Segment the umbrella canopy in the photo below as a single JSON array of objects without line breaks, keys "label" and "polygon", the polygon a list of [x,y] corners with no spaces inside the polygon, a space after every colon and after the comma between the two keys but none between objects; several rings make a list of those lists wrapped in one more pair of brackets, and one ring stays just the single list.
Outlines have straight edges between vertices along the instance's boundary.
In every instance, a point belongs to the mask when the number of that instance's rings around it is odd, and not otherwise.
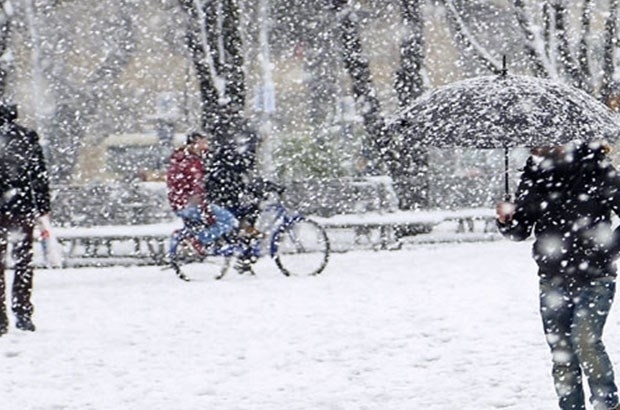
[{"label": "umbrella canopy", "polygon": [[485,76],[456,82],[436,89],[420,97],[409,107],[400,112],[392,126],[404,138],[403,143],[421,146],[448,147],[496,148],[527,147],[563,144],[573,140],[589,141],[595,139],[615,140],[620,129],[619,117],[597,100],[579,89],[551,80],[525,76],[505,74],[498,76]]}]

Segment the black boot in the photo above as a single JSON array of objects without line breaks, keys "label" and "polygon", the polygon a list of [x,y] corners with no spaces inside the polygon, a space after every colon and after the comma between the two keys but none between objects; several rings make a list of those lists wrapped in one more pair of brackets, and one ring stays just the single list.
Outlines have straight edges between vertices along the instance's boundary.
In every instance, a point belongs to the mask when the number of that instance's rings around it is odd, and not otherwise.
[{"label": "black boot", "polygon": [[237,261],[234,267],[236,271],[240,274],[248,273],[252,273],[251,264],[250,260],[246,258],[242,257],[237,260]]},{"label": "black boot", "polygon": [[18,318],[17,316],[16,328],[25,331],[29,331],[33,332],[36,329],[30,317],[26,316],[19,316]]},{"label": "black boot", "polygon": [[5,312],[1,312],[0,315],[0,336],[4,335],[4,334],[8,333],[8,329],[9,325],[8,318]]}]

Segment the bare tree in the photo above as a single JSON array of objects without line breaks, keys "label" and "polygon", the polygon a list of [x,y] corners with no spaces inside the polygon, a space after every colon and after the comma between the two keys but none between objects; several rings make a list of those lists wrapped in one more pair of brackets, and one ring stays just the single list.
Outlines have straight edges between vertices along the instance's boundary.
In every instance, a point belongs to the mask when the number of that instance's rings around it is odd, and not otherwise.
[{"label": "bare tree", "polygon": [[400,107],[406,107],[424,91],[425,87],[423,75],[425,56],[424,21],[422,10],[422,0],[401,0],[400,4],[403,23],[406,33],[401,42],[400,50],[401,66],[397,73],[395,86],[399,99]]},{"label": "bare tree", "polygon": [[[614,77],[615,69],[613,58],[617,43],[617,24],[618,0],[609,0],[607,16],[605,20],[604,33],[592,34],[592,23],[594,4],[593,0],[583,0],[579,5],[580,19],[570,25],[568,3],[564,0],[545,1],[529,4],[524,0],[513,0],[512,5],[505,13],[512,13],[521,33],[523,52],[526,57],[528,67],[533,76],[557,78],[596,96],[605,94]],[[472,22],[467,22],[464,17],[467,13],[466,7],[471,7],[468,3],[460,2],[460,7],[456,0],[442,0],[455,32],[455,38],[458,44],[468,49],[478,61],[492,73],[501,72],[501,56],[495,50],[484,48],[472,32]],[[600,64],[601,76],[593,75],[595,64]],[[594,54],[603,49],[602,56]],[[577,2],[570,2],[571,8]]]},{"label": "bare tree", "polygon": [[[399,146],[392,128],[387,127],[373,82],[369,64],[363,51],[357,15],[352,2],[347,0],[331,0],[330,6],[335,12],[339,20],[343,60],[352,82],[352,90],[359,110],[362,116],[367,134],[367,138],[363,151],[371,165],[369,172],[388,172],[394,181],[399,200],[399,208],[408,209],[425,205],[427,201],[426,194],[426,152],[420,148]],[[397,73],[395,85],[401,107],[406,106],[424,91],[423,71],[424,67],[424,45],[422,1],[413,1],[403,0],[401,6],[403,21],[408,34],[401,44],[401,66]]]},{"label": "bare tree", "polygon": [[6,94],[7,90],[7,78],[12,66],[13,57],[12,56],[12,52],[9,46],[11,27],[11,23],[13,15],[13,11],[10,0],[0,0],[0,100],[3,100],[7,98]]},{"label": "bare tree", "polygon": [[41,25],[50,48],[44,49],[45,55],[41,62],[44,75],[50,84],[55,104],[54,111],[46,127],[46,133],[50,143],[50,159],[53,171],[52,175],[55,182],[68,182],[72,179],[80,150],[79,149],[92,125],[99,121],[101,112],[110,114],[115,108],[104,105],[110,100],[115,101],[112,95],[116,81],[130,61],[136,49],[134,26],[131,16],[134,5],[126,0],[120,0],[117,8],[108,16],[106,30],[103,34],[107,52],[105,57],[86,79],[85,84],[77,83],[64,68],[69,69],[68,65],[54,57],[58,54],[57,48],[63,45],[63,36],[68,35],[62,27],[71,28],[68,16],[62,13],[54,13],[53,5],[49,5],[49,10],[41,10],[41,21],[49,20]]},{"label": "bare tree", "polygon": [[[20,22],[32,52],[31,64],[35,113],[40,134],[48,141],[48,157],[51,180],[55,183],[68,183],[74,176],[74,170],[81,147],[92,126],[99,123],[100,115],[112,117],[109,107],[104,105],[112,96],[118,78],[130,60],[135,48],[134,28],[131,16],[135,14],[133,1],[120,0],[114,9],[94,10],[92,14],[101,18],[101,30],[97,39],[97,51],[105,50],[105,57],[94,68],[86,79],[75,74],[80,69],[69,61],[68,50],[75,45],[76,33],[72,31],[76,25],[71,12],[77,3],[71,0],[35,0],[16,3],[16,13],[22,18]],[[118,101],[113,101],[113,105],[123,105]],[[5,12],[9,2],[4,1]],[[2,30],[1,35],[8,34]]]},{"label": "bare tree", "polygon": [[237,0],[220,0],[216,1],[194,0],[179,0],[179,4],[186,13],[187,21],[186,40],[198,80],[201,98],[201,127],[212,131],[220,142],[231,138],[239,125],[246,100],[246,92],[243,68],[243,55],[241,38],[239,32],[239,8]]},{"label": "bare tree", "polygon": [[613,90],[612,87],[615,71],[614,59],[615,51],[618,45],[618,32],[617,28],[618,10],[619,0],[610,0],[609,13],[606,20],[605,27],[603,61],[603,70],[602,83],[600,89],[601,96],[605,101],[612,92],[618,92],[618,90]]},{"label": "bare tree", "polygon": [[[424,16],[422,10],[423,0],[400,0],[403,24],[406,34],[402,40],[400,50],[401,65],[396,74],[395,89],[399,98],[399,104],[401,108],[407,107],[426,90],[426,85],[424,80],[425,58]],[[403,146],[396,143],[397,139],[392,134],[391,143],[398,159],[393,160],[398,166],[392,166],[392,178],[399,197],[399,208],[408,209],[423,207],[428,204],[428,154],[426,148],[418,145],[412,146]]]},{"label": "bare tree", "polygon": [[385,121],[382,115],[380,102],[377,96],[376,88],[374,86],[368,60],[365,56],[363,51],[358,23],[359,19],[350,1],[344,0],[333,0],[331,5],[339,17],[340,33],[339,32],[342,49],[344,65],[349,74],[352,81],[352,89],[356,104],[363,119],[368,136],[365,145],[365,155],[370,163],[370,168],[377,168],[377,162],[387,159],[389,148],[389,138],[385,132]]}]

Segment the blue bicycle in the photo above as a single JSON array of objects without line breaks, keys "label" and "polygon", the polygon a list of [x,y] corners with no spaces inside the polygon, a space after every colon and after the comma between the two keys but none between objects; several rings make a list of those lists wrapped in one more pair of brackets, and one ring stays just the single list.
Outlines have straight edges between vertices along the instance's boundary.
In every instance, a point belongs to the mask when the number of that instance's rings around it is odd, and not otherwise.
[{"label": "blue bicycle", "polygon": [[326,231],[321,225],[297,212],[289,212],[279,196],[277,200],[262,207],[258,225],[263,236],[247,238],[237,228],[214,243],[204,246],[198,239],[199,227],[186,225],[172,234],[168,261],[178,277],[188,282],[190,278],[185,272],[189,264],[199,264],[206,270],[207,264],[216,265],[215,279],[221,279],[229,271],[233,260],[237,260],[235,266],[239,273],[255,274],[254,263],[259,259],[268,255],[274,260],[281,273],[286,276],[317,275],[324,270],[328,262],[330,251],[330,245]]}]

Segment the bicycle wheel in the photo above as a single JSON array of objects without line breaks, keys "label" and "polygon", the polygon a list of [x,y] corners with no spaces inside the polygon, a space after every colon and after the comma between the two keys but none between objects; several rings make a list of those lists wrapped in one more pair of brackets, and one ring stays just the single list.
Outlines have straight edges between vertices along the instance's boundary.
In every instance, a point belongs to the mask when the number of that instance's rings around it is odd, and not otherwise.
[{"label": "bicycle wheel", "polygon": [[288,226],[281,227],[274,235],[272,243],[272,249],[275,250],[275,262],[282,273],[287,276],[319,275],[327,265],[330,249],[329,241],[325,229],[314,221],[306,219],[302,219]]},{"label": "bicycle wheel", "polygon": [[179,240],[174,250],[170,255],[170,265],[178,277],[182,280],[189,281],[200,276],[209,275],[214,275],[214,278],[219,280],[226,274],[231,264],[232,257],[211,255],[201,245],[197,244],[195,239],[191,237],[186,237]]}]

